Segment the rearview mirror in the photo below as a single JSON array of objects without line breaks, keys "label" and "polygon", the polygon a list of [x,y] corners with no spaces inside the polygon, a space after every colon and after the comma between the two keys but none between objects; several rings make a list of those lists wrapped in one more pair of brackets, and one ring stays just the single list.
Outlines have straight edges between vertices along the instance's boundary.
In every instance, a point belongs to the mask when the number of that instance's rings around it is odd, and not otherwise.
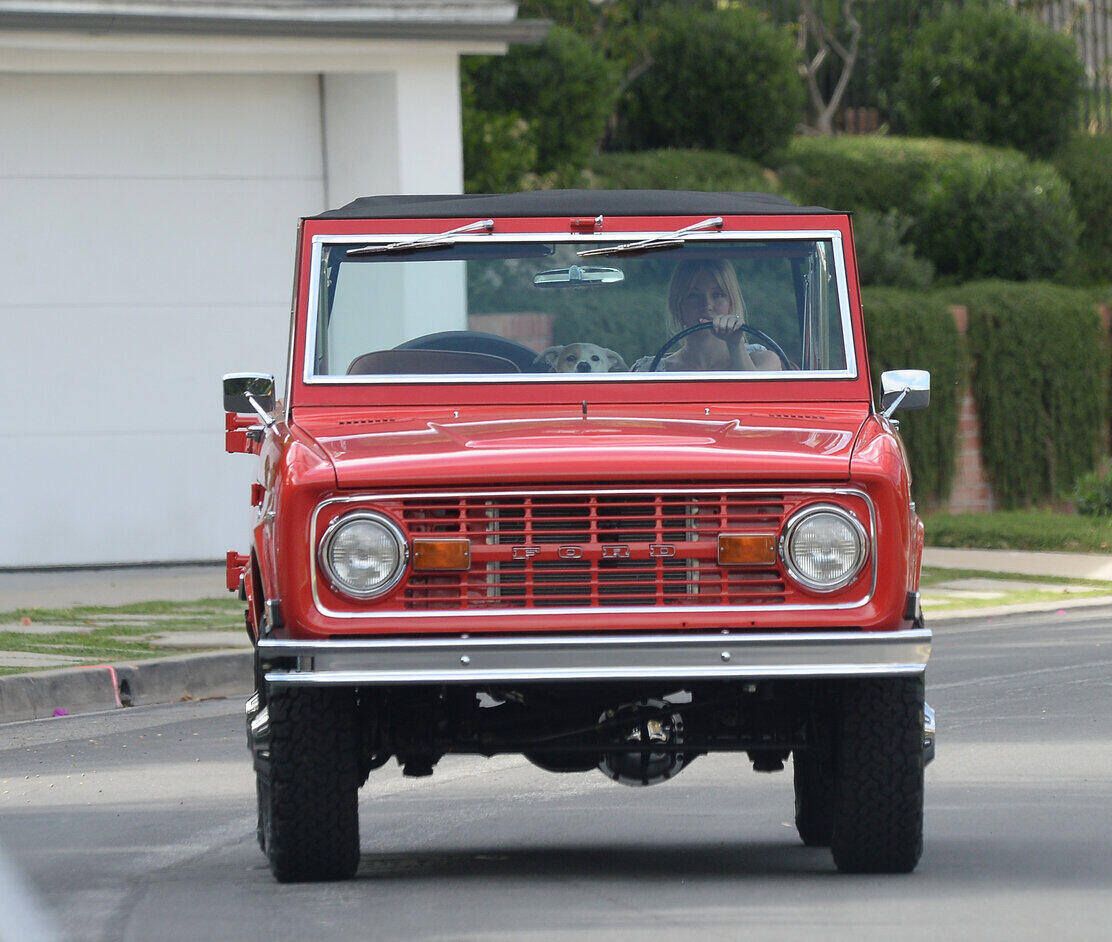
[{"label": "rearview mirror", "polygon": [[569,268],[549,270],[537,273],[533,279],[534,286],[543,288],[554,287],[589,287],[597,285],[619,283],[624,281],[624,274],[621,270],[606,267],[573,265]]},{"label": "rearview mirror", "polygon": [[275,381],[273,375],[258,373],[231,373],[223,376],[224,411],[240,414],[255,414],[256,410],[246,396],[249,392],[264,412],[269,413],[273,411],[275,404]]},{"label": "rearview mirror", "polygon": [[909,369],[886,371],[881,376],[882,397],[881,405],[885,418],[890,416],[898,409],[911,410],[927,408],[930,401],[930,371]]}]

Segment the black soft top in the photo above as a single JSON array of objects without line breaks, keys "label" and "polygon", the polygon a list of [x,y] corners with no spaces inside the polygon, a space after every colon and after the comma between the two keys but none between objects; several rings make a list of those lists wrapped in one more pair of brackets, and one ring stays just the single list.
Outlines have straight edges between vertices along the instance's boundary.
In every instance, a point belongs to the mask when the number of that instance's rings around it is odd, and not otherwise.
[{"label": "black soft top", "polygon": [[801,207],[781,197],[765,193],[709,192],[685,190],[546,190],[506,194],[422,195],[396,195],[359,198],[344,206],[309,218],[320,219],[350,219],[573,216],[735,215],[830,215],[836,212],[822,207]]}]

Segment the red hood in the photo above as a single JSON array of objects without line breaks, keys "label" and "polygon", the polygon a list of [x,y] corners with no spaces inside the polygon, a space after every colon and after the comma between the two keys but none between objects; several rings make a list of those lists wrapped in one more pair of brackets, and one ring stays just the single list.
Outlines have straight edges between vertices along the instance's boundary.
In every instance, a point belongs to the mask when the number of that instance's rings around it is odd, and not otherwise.
[{"label": "red hood", "polygon": [[501,485],[511,483],[676,480],[848,480],[851,452],[868,410],[867,404],[840,404],[806,411],[789,407],[714,407],[709,415],[689,407],[653,407],[651,417],[632,407],[586,416],[565,409],[471,409],[457,414],[440,409],[378,412],[372,418],[351,410],[298,410],[295,423],[317,440],[332,461],[340,488]]}]

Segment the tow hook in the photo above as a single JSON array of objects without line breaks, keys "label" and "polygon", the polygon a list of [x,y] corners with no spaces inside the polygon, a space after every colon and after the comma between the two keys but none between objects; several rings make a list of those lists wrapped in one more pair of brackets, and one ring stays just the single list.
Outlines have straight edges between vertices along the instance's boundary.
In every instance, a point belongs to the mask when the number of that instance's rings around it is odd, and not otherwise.
[{"label": "tow hook", "polygon": [[924,702],[923,750],[924,765],[928,764],[935,758],[936,727],[935,712],[931,706]]}]

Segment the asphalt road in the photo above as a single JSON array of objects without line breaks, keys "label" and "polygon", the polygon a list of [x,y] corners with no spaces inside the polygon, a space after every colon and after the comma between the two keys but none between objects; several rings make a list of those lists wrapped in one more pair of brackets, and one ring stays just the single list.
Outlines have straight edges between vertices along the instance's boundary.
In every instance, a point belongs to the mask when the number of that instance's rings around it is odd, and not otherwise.
[{"label": "asphalt road", "polygon": [[[1108,939],[1112,927],[1112,609],[937,625],[927,694],[939,718],[939,756],[928,772],[926,852],[915,875],[894,877],[838,876],[826,851],[802,848],[792,827],[791,774],[756,775],[740,757],[703,757],[671,782],[645,790],[611,784],[601,774],[545,775],[518,758],[444,760],[432,779],[406,780],[393,768],[376,771],[361,796],[363,862],[356,880],[341,884],[280,886],[272,881],[254,839],[254,789],[239,703],[213,701],[0,727],[0,851],[0,936],[25,942],[34,893],[64,940],[236,940],[616,938],[1029,939]],[[33,894],[12,888],[20,873]]]}]

